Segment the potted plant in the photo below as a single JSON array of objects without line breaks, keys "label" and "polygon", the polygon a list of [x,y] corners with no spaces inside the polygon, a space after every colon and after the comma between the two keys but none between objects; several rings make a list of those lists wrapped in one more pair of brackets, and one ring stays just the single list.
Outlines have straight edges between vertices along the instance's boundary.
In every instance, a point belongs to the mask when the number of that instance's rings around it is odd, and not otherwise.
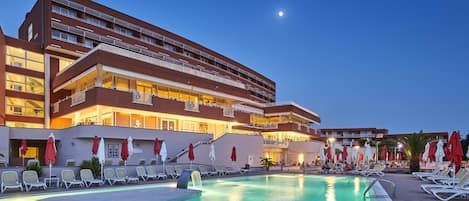
[{"label": "potted plant", "polygon": [[269,171],[270,167],[273,166],[273,163],[271,158],[265,157],[266,158],[262,158],[261,161],[260,161],[264,169],[264,170]]}]

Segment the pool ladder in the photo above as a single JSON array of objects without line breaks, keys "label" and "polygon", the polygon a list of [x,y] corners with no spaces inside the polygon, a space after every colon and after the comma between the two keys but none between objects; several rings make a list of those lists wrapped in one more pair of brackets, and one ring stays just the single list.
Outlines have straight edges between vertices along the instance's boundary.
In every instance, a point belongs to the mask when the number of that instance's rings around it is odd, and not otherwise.
[{"label": "pool ladder", "polygon": [[366,195],[371,188],[379,181],[386,182],[384,183],[389,183],[392,187],[392,193],[391,198],[395,198],[396,196],[396,184],[393,182],[389,180],[377,178],[367,187],[363,194],[363,200],[366,200],[366,198],[389,198],[389,196],[387,195],[377,195],[366,197]]}]

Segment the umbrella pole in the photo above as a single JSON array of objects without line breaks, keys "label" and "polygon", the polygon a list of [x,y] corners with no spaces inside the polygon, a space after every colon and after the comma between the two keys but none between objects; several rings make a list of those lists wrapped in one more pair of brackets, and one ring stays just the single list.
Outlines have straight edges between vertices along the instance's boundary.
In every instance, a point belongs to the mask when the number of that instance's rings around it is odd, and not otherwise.
[{"label": "umbrella pole", "polygon": [[51,181],[51,177],[52,177],[51,173],[51,169],[52,165],[50,160],[49,163],[49,187],[51,184],[50,185]]}]

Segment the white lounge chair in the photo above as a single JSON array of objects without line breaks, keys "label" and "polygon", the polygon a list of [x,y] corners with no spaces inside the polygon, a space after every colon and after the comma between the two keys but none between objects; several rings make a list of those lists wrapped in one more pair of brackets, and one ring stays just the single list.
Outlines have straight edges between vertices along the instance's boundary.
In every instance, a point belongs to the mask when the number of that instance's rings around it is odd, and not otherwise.
[{"label": "white lounge chair", "polygon": [[126,179],[124,178],[117,178],[113,169],[112,168],[108,168],[104,169],[104,178],[107,183],[112,186],[114,184],[118,182],[122,183],[126,183]]},{"label": "white lounge chair", "polygon": [[96,184],[101,185],[105,182],[101,181],[103,180],[95,179],[91,170],[89,169],[84,169],[80,170],[80,177],[82,181],[85,185],[85,186],[89,188],[92,184]]},{"label": "white lounge chair", "polygon": [[427,193],[431,194],[431,190],[433,189],[446,188],[452,188],[456,186],[457,186],[460,188],[462,188],[469,184],[468,178],[467,177],[469,174],[465,173],[464,175],[456,177],[448,180],[446,183],[436,184],[424,184],[420,185],[421,189]]},{"label": "white lounge chair", "polygon": [[362,171],[362,175],[365,176],[370,176],[374,174],[379,176],[380,177],[384,176],[384,173],[382,172],[385,168],[385,165],[378,164],[374,164],[376,165],[372,168],[364,171]]},{"label": "white lounge chair", "polygon": [[431,180],[436,184],[450,184],[456,182],[458,182],[467,172],[466,168],[460,168],[460,170],[453,176],[455,177],[450,176],[449,174],[445,175],[430,177]]},{"label": "white lounge chair", "polygon": [[126,180],[127,183],[133,182],[138,183],[139,179],[140,178],[127,176],[127,172],[126,172],[125,168],[116,168],[116,176],[118,179],[122,179]]},{"label": "white lounge chair", "polygon": [[3,171],[1,177],[1,182],[0,189],[1,193],[3,193],[8,189],[19,189],[22,191],[23,191],[23,187],[21,183],[19,182],[18,175],[16,171]]},{"label": "white lounge chair", "polygon": [[221,166],[214,166],[215,171],[216,171],[219,176],[223,176],[223,175],[227,174],[226,170]]},{"label": "white lounge chair", "polygon": [[26,170],[28,171],[24,171],[22,175],[23,177],[23,183],[25,187],[26,191],[30,191],[31,189],[35,187],[38,188],[42,188],[45,190],[48,188],[44,182],[40,182],[36,171],[30,170]]},{"label": "white lounge chair", "polygon": [[63,183],[66,189],[68,189],[73,185],[79,185],[81,187],[85,186],[83,185],[85,184],[81,181],[76,179],[76,178],[75,174],[73,170],[62,170],[61,175],[62,179],[62,183]]},{"label": "white lounge chair", "polygon": [[241,173],[241,169],[240,168],[230,167],[225,167],[225,170],[226,174],[236,174]]},{"label": "white lounge chair", "polygon": [[137,176],[138,178],[144,180],[142,181],[146,181],[148,178],[148,176],[144,167],[142,166],[137,166],[136,168]]},{"label": "white lounge chair", "polygon": [[198,165],[198,170],[203,178],[204,175],[205,176],[211,175],[210,174],[206,166],[200,165],[199,167]]},{"label": "white lounge chair", "polygon": [[412,175],[419,178],[422,176],[429,176],[433,175],[438,174],[438,172],[441,170],[438,166],[435,168],[430,172],[413,172]]},{"label": "white lounge chair", "polygon": [[437,174],[436,175],[428,176],[423,177],[423,180],[426,181],[432,181],[436,179],[438,179],[447,178],[450,171],[450,168],[447,168],[441,171]]},{"label": "white lounge chair", "polygon": [[150,178],[151,176],[151,178],[160,179],[166,179],[167,177],[167,175],[163,173],[158,173],[156,172],[156,168],[153,166],[147,166],[146,168],[148,177]]},{"label": "white lounge chair", "polygon": [[451,186],[449,185],[443,186],[440,188],[434,188],[430,190],[433,195],[440,200],[445,201],[447,201],[462,195],[469,195],[469,189],[463,187],[468,184],[467,183],[468,177],[469,179],[469,174],[466,174],[456,186]]},{"label": "white lounge chair", "polygon": [[177,177],[176,171],[174,167],[172,166],[166,166],[165,169],[166,175],[172,177],[173,179]]}]

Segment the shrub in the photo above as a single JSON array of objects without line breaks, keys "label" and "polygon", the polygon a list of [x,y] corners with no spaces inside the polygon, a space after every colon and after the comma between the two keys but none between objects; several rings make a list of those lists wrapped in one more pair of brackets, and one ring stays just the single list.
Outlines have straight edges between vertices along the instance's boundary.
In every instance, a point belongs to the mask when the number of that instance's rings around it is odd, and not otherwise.
[{"label": "shrub", "polygon": [[150,163],[150,165],[156,165],[157,162],[156,159],[152,159]]},{"label": "shrub", "polygon": [[120,160],[119,162],[119,166],[125,166],[125,161],[124,160]]},{"label": "shrub", "polygon": [[41,168],[38,164],[34,163],[25,167],[25,171],[30,170],[36,171],[36,172],[39,178],[40,177],[42,176],[42,166]]},{"label": "shrub", "polygon": [[145,165],[146,161],[145,159],[140,159],[139,161],[139,165]]},{"label": "shrub", "polygon": [[92,172],[95,177],[99,176],[101,173],[101,166],[97,157],[94,157],[90,160],[84,160],[80,165],[80,170],[83,169],[91,169]]}]

